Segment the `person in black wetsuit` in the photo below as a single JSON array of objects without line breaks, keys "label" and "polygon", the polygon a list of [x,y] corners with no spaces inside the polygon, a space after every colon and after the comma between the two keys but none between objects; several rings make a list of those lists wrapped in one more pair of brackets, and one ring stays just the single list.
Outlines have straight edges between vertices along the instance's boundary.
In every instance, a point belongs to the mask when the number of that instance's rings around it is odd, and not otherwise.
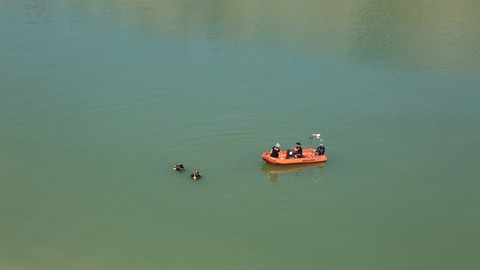
[{"label": "person in black wetsuit", "polygon": [[325,151],[325,146],[322,144],[320,144],[316,149],[316,154],[319,155],[324,155]]},{"label": "person in black wetsuit", "polygon": [[179,164],[174,165],[173,170],[178,171],[184,171],[185,169],[184,165],[181,163]]},{"label": "person in black wetsuit", "polygon": [[195,171],[195,173],[191,174],[191,178],[194,180],[200,180],[198,179],[202,178],[202,176],[199,171]]},{"label": "person in black wetsuit", "polygon": [[303,157],[303,150],[301,146],[301,144],[302,143],[298,142],[296,144],[295,150],[294,148],[295,157],[299,158]]},{"label": "person in black wetsuit", "polygon": [[278,143],[276,143],[276,145],[272,147],[270,155],[271,157],[278,158],[279,156],[280,148],[280,144]]}]

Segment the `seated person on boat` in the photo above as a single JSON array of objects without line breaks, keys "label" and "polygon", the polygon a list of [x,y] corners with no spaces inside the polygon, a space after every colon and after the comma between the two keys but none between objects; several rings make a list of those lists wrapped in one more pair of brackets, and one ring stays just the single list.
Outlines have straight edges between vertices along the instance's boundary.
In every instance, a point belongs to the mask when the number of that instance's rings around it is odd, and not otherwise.
[{"label": "seated person on boat", "polygon": [[280,148],[280,144],[278,143],[276,143],[275,146],[272,147],[270,154],[271,157],[278,158],[279,156],[280,150],[279,146]]},{"label": "seated person on boat", "polygon": [[322,144],[320,144],[316,149],[315,153],[316,155],[320,155],[320,156],[325,154],[325,146]]},{"label": "seated person on boat", "polygon": [[296,158],[302,158],[303,156],[303,150],[301,146],[301,144],[302,143],[298,142],[296,143],[296,147],[293,149],[294,155]]}]

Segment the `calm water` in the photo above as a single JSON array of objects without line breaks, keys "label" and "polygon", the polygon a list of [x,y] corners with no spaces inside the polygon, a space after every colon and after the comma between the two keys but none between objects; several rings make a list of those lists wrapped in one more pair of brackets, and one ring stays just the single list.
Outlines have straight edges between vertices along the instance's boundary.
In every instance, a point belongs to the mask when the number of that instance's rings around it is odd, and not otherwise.
[{"label": "calm water", "polygon": [[[0,1],[0,269],[380,269],[480,269],[480,170],[478,164],[480,121],[480,4],[476,1],[260,1],[88,0]],[[308,146],[308,135],[321,132],[330,160],[323,166],[277,168],[263,163],[259,155],[278,141],[285,150],[299,140]],[[171,171],[172,165],[182,161],[188,169],[184,174]],[[199,169],[206,177],[194,183],[187,174]]]}]

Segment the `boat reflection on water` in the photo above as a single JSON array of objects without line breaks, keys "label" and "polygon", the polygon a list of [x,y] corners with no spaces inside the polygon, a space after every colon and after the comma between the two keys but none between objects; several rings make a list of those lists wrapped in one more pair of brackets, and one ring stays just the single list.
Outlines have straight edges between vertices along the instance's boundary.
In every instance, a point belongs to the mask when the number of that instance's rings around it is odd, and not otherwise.
[{"label": "boat reflection on water", "polygon": [[320,168],[324,167],[327,164],[324,162],[320,163],[299,164],[293,165],[285,165],[281,166],[269,164],[264,164],[261,169],[264,172],[269,176],[271,182],[276,183],[278,180],[278,176],[282,174],[295,173],[297,173],[307,169],[311,169]]}]

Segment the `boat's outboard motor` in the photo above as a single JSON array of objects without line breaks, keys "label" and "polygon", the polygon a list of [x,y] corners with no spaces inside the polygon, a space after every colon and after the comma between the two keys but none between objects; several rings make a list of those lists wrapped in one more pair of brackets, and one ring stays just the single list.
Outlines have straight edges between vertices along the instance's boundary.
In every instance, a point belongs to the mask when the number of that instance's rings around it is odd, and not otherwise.
[{"label": "boat's outboard motor", "polygon": [[288,149],[286,152],[286,157],[287,159],[294,158],[294,156],[293,149]]}]

